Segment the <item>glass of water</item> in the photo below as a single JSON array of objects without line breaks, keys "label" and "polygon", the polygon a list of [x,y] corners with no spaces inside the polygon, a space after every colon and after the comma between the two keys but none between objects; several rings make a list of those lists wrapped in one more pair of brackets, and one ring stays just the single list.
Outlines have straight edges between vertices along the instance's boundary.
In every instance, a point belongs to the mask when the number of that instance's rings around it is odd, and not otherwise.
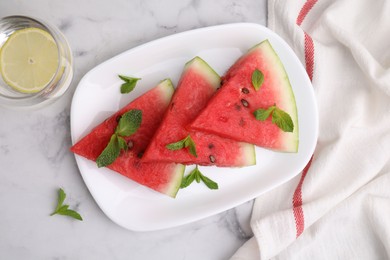
[{"label": "glass of water", "polygon": [[73,67],[72,54],[68,43],[64,36],[56,27],[38,19],[22,16],[9,16],[0,19],[0,105],[8,107],[19,108],[29,108],[39,106],[50,102],[63,95],[69,87],[73,77]]}]

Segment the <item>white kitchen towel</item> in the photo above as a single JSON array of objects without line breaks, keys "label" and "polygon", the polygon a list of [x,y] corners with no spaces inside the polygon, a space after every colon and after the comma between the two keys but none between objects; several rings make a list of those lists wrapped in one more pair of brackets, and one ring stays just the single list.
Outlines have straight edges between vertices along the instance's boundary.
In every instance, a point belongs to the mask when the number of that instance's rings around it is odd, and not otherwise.
[{"label": "white kitchen towel", "polygon": [[365,0],[268,0],[268,27],[280,35],[294,50],[304,65],[312,81],[318,105],[320,128],[317,146],[311,162],[300,175],[279,187],[257,198],[254,205],[251,222],[254,237],[241,247],[231,259],[235,260],[262,259],[390,259],[390,0],[369,1]]}]

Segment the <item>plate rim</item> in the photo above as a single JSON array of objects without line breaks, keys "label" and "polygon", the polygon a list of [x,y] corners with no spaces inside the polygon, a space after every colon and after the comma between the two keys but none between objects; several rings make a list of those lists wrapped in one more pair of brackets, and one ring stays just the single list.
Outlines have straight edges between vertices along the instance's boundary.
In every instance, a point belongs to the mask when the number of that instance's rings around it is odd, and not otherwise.
[{"label": "plate rim", "polygon": [[[302,68],[305,72],[303,79],[308,85],[312,85],[310,80],[301,62],[298,58],[295,53],[285,41],[278,35],[263,25],[252,23],[230,23],[228,24],[216,25],[189,30],[159,38],[134,47],[120,53],[106,60],[89,70],[80,80],[73,94],[70,112],[70,123],[72,146],[75,142],[76,138],[73,128],[74,124],[73,120],[76,107],[77,98],[84,82],[88,77],[101,67],[104,67],[108,62],[113,62],[120,57],[139,50],[143,48],[147,48],[163,40],[168,40],[172,38],[180,37],[197,32],[238,27],[254,27],[266,32],[279,40],[279,43],[283,45],[290,53],[294,54],[292,57]],[[312,156],[310,156],[301,168],[292,176],[286,180],[284,180],[265,190],[256,194],[252,194],[247,198],[242,199],[240,203],[233,203],[236,205],[229,205],[226,209],[220,210],[209,210],[208,214],[203,215],[177,224],[162,225],[158,228],[138,228],[133,225],[126,225],[120,221],[118,221],[112,213],[107,211],[105,206],[101,204],[102,202],[98,200],[94,194],[96,191],[91,186],[92,184],[85,177],[79,165],[80,156],[74,154],[80,174],[89,191],[101,210],[107,215],[107,217],[117,224],[127,229],[135,231],[150,231],[170,228],[202,219],[209,216],[217,214],[246,202],[254,199],[258,196],[290,180],[301,172]],[[316,116],[314,124],[315,134],[314,132],[315,139],[317,142],[319,125],[318,118],[318,111],[317,102],[314,93],[314,89],[311,87],[308,91],[314,103],[314,112]],[[310,153],[313,154],[316,146],[316,141],[312,147]]]}]

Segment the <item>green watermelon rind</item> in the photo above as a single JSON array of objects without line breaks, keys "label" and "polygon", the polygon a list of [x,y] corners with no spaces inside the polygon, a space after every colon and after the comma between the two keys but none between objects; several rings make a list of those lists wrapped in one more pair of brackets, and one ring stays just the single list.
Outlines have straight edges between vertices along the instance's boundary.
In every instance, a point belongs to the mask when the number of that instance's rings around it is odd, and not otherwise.
[{"label": "green watermelon rind", "polygon": [[292,135],[295,137],[286,139],[291,141],[284,146],[287,147],[289,151],[294,152],[298,152],[299,140],[299,132],[298,115],[295,97],[292,88],[288,75],[282,62],[280,58],[270,43],[268,39],[263,41],[250,48],[245,56],[250,54],[260,49],[267,49],[262,53],[269,53],[268,58],[271,59],[274,66],[272,66],[275,71],[277,71],[280,76],[279,78],[283,79],[284,85],[281,92],[285,94],[283,95],[289,97],[283,99],[287,102],[281,105],[284,107],[288,106],[288,112],[292,119],[294,124],[294,129],[292,133],[287,133]]},{"label": "green watermelon rind", "polygon": [[165,79],[160,81],[157,87],[161,92],[161,97],[163,97],[164,98],[166,103],[169,103],[175,90],[172,82],[171,79],[167,78]]},{"label": "green watermelon rind", "polygon": [[175,198],[180,188],[184,174],[186,166],[182,164],[177,164],[173,173],[171,174],[175,177],[171,179],[170,185],[167,185],[165,190],[160,190],[165,194],[173,198]]},{"label": "green watermelon rind", "polygon": [[[181,164],[176,164],[174,172],[172,174],[173,177],[168,185],[163,189],[160,191],[167,195],[173,198],[175,198],[180,188],[183,176],[184,176],[185,169],[185,165]],[[167,78],[167,79],[162,80],[157,87],[160,91],[161,93],[161,97],[163,97],[167,103],[169,103],[175,90],[172,82],[171,79]]]},{"label": "green watermelon rind", "polygon": [[245,166],[256,165],[256,155],[255,146],[252,144],[241,142],[240,144],[241,148],[243,151],[243,157],[244,155],[243,162],[244,162],[243,165]]},{"label": "green watermelon rind", "polygon": [[268,48],[268,52],[264,53],[270,53],[271,58],[273,58],[274,63],[278,65],[273,68],[278,70],[280,74],[281,78],[285,84],[282,92],[288,97],[284,99],[286,103],[282,105],[288,107],[288,112],[293,121],[294,125],[294,129],[291,134],[295,137],[293,138],[289,138],[290,142],[286,144],[291,150],[297,152],[299,144],[299,133],[298,114],[295,97],[292,88],[288,75],[282,62],[280,58],[270,43],[268,39],[255,46],[254,45],[254,49],[259,48]]},{"label": "green watermelon rind", "polygon": [[[291,84],[282,62],[268,40],[264,40],[251,48],[230,67],[225,75],[222,90],[214,96],[207,106],[200,114],[190,125],[190,129],[197,131],[203,131],[239,141],[251,143],[264,148],[280,152],[297,152],[299,145],[299,135],[298,116],[296,102]],[[250,78],[242,79],[243,76],[247,77],[252,69],[258,65],[261,67],[266,66],[263,68],[270,71],[265,71],[266,74],[270,73],[273,78],[271,85],[267,85],[268,94],[275,97],[272,103],[290,115],[294,124],[294,128],[293,132],[285,132],[268,124],[272,128],[265,128],[265,135],[259,136],[258,142],[255,134],[250,136],[242,137],[235,135],[232,124],[227,132],[225,129],[220,129],[221,125],[214,124],[215,116],[212,116],[212,109],[217,107],[219,108],[218,98],[221,94],[224,98],[232,94],[236,94],[240,84],[236,82],[237,80],[250,87]],[[264,141],[268,134],[272,135],[275,134],[269,141]],[[231,92],[223,90],[227,90],[223,87],[226,85]],[[256,128],[255,120],[253,117],[253,127]],[[248,120],[252,118],[250,115],[246,115]],[[231,108],[230,103],[226,103],[228,108]],[[266,103],[270,100],[265,100],[260,101]],[[234,81],[234,86],[228,83]],[[237,89],[234,87],[238,84]]]},{"label": "green watermelon rind", "polygon": [[200,74],[204,76],[207,79],[211,86],[215,87],[216,90],[220,86],[221,78],[220,76],[208,63],[198,56],[196,56],[185,64],[183,72],[184,75],[188,68],[193,68],[200,72]]}]

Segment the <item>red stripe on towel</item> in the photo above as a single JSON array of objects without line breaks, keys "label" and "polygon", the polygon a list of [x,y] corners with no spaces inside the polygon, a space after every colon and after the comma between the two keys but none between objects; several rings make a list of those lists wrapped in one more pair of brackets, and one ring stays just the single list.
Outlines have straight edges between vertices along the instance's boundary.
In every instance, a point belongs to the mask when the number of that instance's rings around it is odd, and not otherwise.
[{"label": "red stripe on towel", "polygon": [[313,77],[314,63],[314,44],[312,39],[305,31],[305,37],[304,41],[305,47],[305,56],[306,70],[309,77],[312,82]]},{"label": "red stripe on towel", "polygon": [[316,0],[308,0],[301,9],[296,21],[296,23],[299,27],[301,25],[304,19],[309,12],[315,4],[318,1]]},{"label": "red stripe on towel", "polygon": [[304,223],[304,215],[302,207],[302,185],[305,178],[309,169],[311,164],[312,158],[311,158],[308,163],[303,170],[302,173],[300,180],[295,190],[293,197],[293,212],[296,224],[296,237],[298,237],[303,231],[305,226]]},{"label": "red stripe on towel", "polygon": [[[296,228],[296,237],[299,237],[305,229],[305,218],[302,206],[302,186],[306,176],[311,164],[313,156],[303,170],[301,176],[300,180],[294,192],[292,201],[293,205],[293,212],[295,220]],[[310,35],[304,32],[304,44],[305,60],[306,70],[309,77],[312,82],[313,77],[314,67],[314,55],[315,51],[314,47],[314,43]],[[307,15],[313,7],[318,0],[307,0],[306,2],[300,11],[296,21],[296,25],[301,26],[301,25]]]}]

